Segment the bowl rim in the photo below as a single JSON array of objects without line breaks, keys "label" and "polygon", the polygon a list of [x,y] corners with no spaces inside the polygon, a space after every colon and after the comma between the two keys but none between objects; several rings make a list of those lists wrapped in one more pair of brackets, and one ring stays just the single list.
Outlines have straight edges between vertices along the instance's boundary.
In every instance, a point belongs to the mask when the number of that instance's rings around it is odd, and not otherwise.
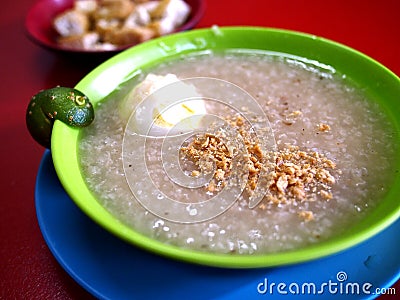
[{"label": "bowl rim", "polygon": [[[43,31],[48,30],[53,31],[48,27],[48,23],[45,27],[39,25],[37,18],[42,15],[49,3],[54,3],[57,7],[65,9],[57,10],[57,13],[61,12],[71,6],[74,0],[37,0],[29,9],[26,15],[24,24],[26,36],[34,43],[40,46],[53,51],[58,51],[67,53],[84,54],[115,54],[136,45],[129,45],[119,46],[113,49],[78,49],[64,47],[51,40],[51,38]],[[197,10],[191,14],[186,22],[172,32],[173,33],[189,30],[195,27],[203,16],[206,10],[206,0],[190,0],[196,2]],[[46,35],[46,39],[42,37]]]},{"label": "bowl rim", "polygon": [[[342,251],[366,240],[389,226],[400,217],[400,205],[394,201],[400,194],[400,175],[396,177],[393,185],[385,199],[393,199],[382,202],[371,212],[371,216],[360,221],[343,234],[303,248],[281,252],[251,255],[209,253],[185,249],[163,243],[145,236],[116,220],[100,205],[87,188],[80,173],[77,155],[77,141],[80,131],[56,120],[53,130],[51,144],[52,155],[56,172],[66,192],[82,211],[102,227],[127,242],[154,253],[178,260],[209,266],[233,268],[253,268],[278,266],[308,261],[330,255]],[[229,26],[198,29],[174,34],[143,43],[122,52],[98,66],[75,86],[96,102],[109,94],[121,83],[128,79],[134,71],[158,59],[207,49],[242,48],[250,49],[260,47],[271,52],[281,48],[287,49],[289,42],[292,54],[318,61],[321,57],[321,50],[335,52],[335,58],[331,58],[334,62],[345,66],[350,61],[354,60],[354,66],[362,65],[361,69],[345,67],[359,76],[367,76],[366,68],[375,71],[373,80],[380,77],[387,85],[378,91],[384,93],[388,86],[392,89],[386,92],[388,96],[394,90],[400,94],[400,78],[387,68],[364,54],[349,47],[327,39],[313,35],[289,30],[248,26]],[[174,53],[165,53],[160,44],[172,46]],[[400,115],[400,109],[392,105],[396,111],[391,111],[393,116]],[[400,118],[394,117],[398,130],[400,126]],[[200,38],[204,39],[202,43],[192,43]],[[400,157],[395,163],[400,167]]]}]

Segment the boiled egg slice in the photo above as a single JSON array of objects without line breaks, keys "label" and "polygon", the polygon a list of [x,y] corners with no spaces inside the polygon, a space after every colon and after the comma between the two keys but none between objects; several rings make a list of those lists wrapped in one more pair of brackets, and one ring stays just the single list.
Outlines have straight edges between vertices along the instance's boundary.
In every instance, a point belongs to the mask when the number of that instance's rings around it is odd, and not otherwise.
[{"label": "boiled egg slice", "polygon": [[162,75],[148,74],[146,78],[129,93],[120,106],[120,115],[122,120],[127,123],[127,128],[132,131],[140,135],[160,137],[161,136],[180,134],[195,130],[201,126],[201,116],[207,114],[206,105],[204,100],[193,85],[185,83],[185,81],[178,79],[176,75],[172,74]]}]

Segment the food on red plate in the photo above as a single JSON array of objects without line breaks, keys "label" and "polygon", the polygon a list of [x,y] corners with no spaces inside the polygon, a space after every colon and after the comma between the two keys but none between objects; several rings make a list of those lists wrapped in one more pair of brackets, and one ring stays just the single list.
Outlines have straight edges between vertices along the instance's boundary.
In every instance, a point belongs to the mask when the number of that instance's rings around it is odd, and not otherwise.
[{"label": "food on red plate", "polygon": [[102,0],[98,1],[94,0],[75,0],[73,7],[57,15],[54,20],[53,24],[54,28],[58,34],[57,42],[62,46],[74,49],[99,50],[112,50],[122,46],[133,45],[143,42],[152,38],[168,34],[173,32],[186,21],[191,11],[190,7],[184,0]]}]

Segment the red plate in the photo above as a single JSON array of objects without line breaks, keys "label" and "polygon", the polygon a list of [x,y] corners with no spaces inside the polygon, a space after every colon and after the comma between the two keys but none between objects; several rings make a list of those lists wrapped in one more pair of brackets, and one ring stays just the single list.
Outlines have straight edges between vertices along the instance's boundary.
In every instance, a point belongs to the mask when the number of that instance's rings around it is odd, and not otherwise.
[{"label": "red plate", "polygon": [[[39,45],[49,49],[68,52],[83,53],[109,53],[118,52],[132,46],[130,45],[122,46],[111,50],[97,49],[73,49],[62,47],[56,42],[57,36],[52,24],[55,17],[60,13],[67,9],[72,8],[74,0],[40,0],[31,7],[26,17],[25,25],[28,35],[33,41]],[[184,0],[191,8],[191,13],[187,21],[180,27],[175,30],[175,32],[184,31],[192,28],[197,24],[204,13],[205,9],[205,1],[199,0]]]}]

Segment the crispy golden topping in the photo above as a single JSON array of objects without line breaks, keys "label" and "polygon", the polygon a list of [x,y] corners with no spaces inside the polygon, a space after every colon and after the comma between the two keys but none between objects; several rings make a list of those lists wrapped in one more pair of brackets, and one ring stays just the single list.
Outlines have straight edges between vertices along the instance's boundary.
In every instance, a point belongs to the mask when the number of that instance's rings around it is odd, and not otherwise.
[{"label": "crispy golden topping", "polygon": [[214,192],[219,190],[225,186],[225,180],[230,173],[232,164],[232,156],[225,144],[217,137],[211,134],[197,135],[190,143],[189,145],[180,149],[182,154],[192,160],[199,169],[191,172],[191,176],[199,176],[200,171],[207,174],[213,171],[215,165],[215,170],[213,180],[209,183],[207,188],[209,192]]},{"label": "crispy golden topping", "polygon": [[331,129],[329,125],[327,124],[321,123],[319,124],[318,125],[318,130],[322,132],[325,132],[330,130]]},{"label": "crispy golden topping", "polygon": [[310,222],[308,221],[314,220],[314,216],[312,211],[300,211],[298,214],[298,216],[304,220],[306,222]]},{"label": "crispy golden topping", "polygon": [[302,151],[297,147],[292,146],[274,153],[275,161],[274,171],[270,175],[272,179],[269,189],[273,192],[272,195],[275,199],[270,199],[273,203],[280,202],[287,202],[292,200],[309,201],[315,201],[318,193],[325,199],[331,199],[332,195],[329,191],[336,180],[330,172],[337,167],[334,163],[323,155],[313,151]]},{"label": "crispy golden topping", "polygon": [[[278,151],[264,152],[256,136],[249,131],[249,126],[241,116],[225,118],[229,125],[236,129],[244,142],[247,154],[244,158],[243,164],[248,172],[248,179],[245,191],[251,196],[255,192],[260,176],[264,176],[268,191],[264,197],[259,207],[266,210],[268,203],[277,204],[283,204],[295,201],[312,201],[323,200],[327,201],[333,198],[331,187],[337,182],[331,171],[336,170],[336,164],[322,154],[314,151],[304,151],[295,146],[289,146]],[[210,173],[215,165],[214,175],[207,187],[207,191],[212,193],[220,191],[225,185],[231,172],[233,155],[222,141],[216,135],[204,134],[195,137],[187,146],[180,149],[182,154],[198,167],[200,171],[193,171],[191,176],[198,176],[201,172]],[[314,216],[311,211],[301,211],[298,215],[306,221],[314,220]],[[325,124],[319,124],[320,131],[330,130],[329,126]],[[296,116],[301,115],[300,111]]]}]

